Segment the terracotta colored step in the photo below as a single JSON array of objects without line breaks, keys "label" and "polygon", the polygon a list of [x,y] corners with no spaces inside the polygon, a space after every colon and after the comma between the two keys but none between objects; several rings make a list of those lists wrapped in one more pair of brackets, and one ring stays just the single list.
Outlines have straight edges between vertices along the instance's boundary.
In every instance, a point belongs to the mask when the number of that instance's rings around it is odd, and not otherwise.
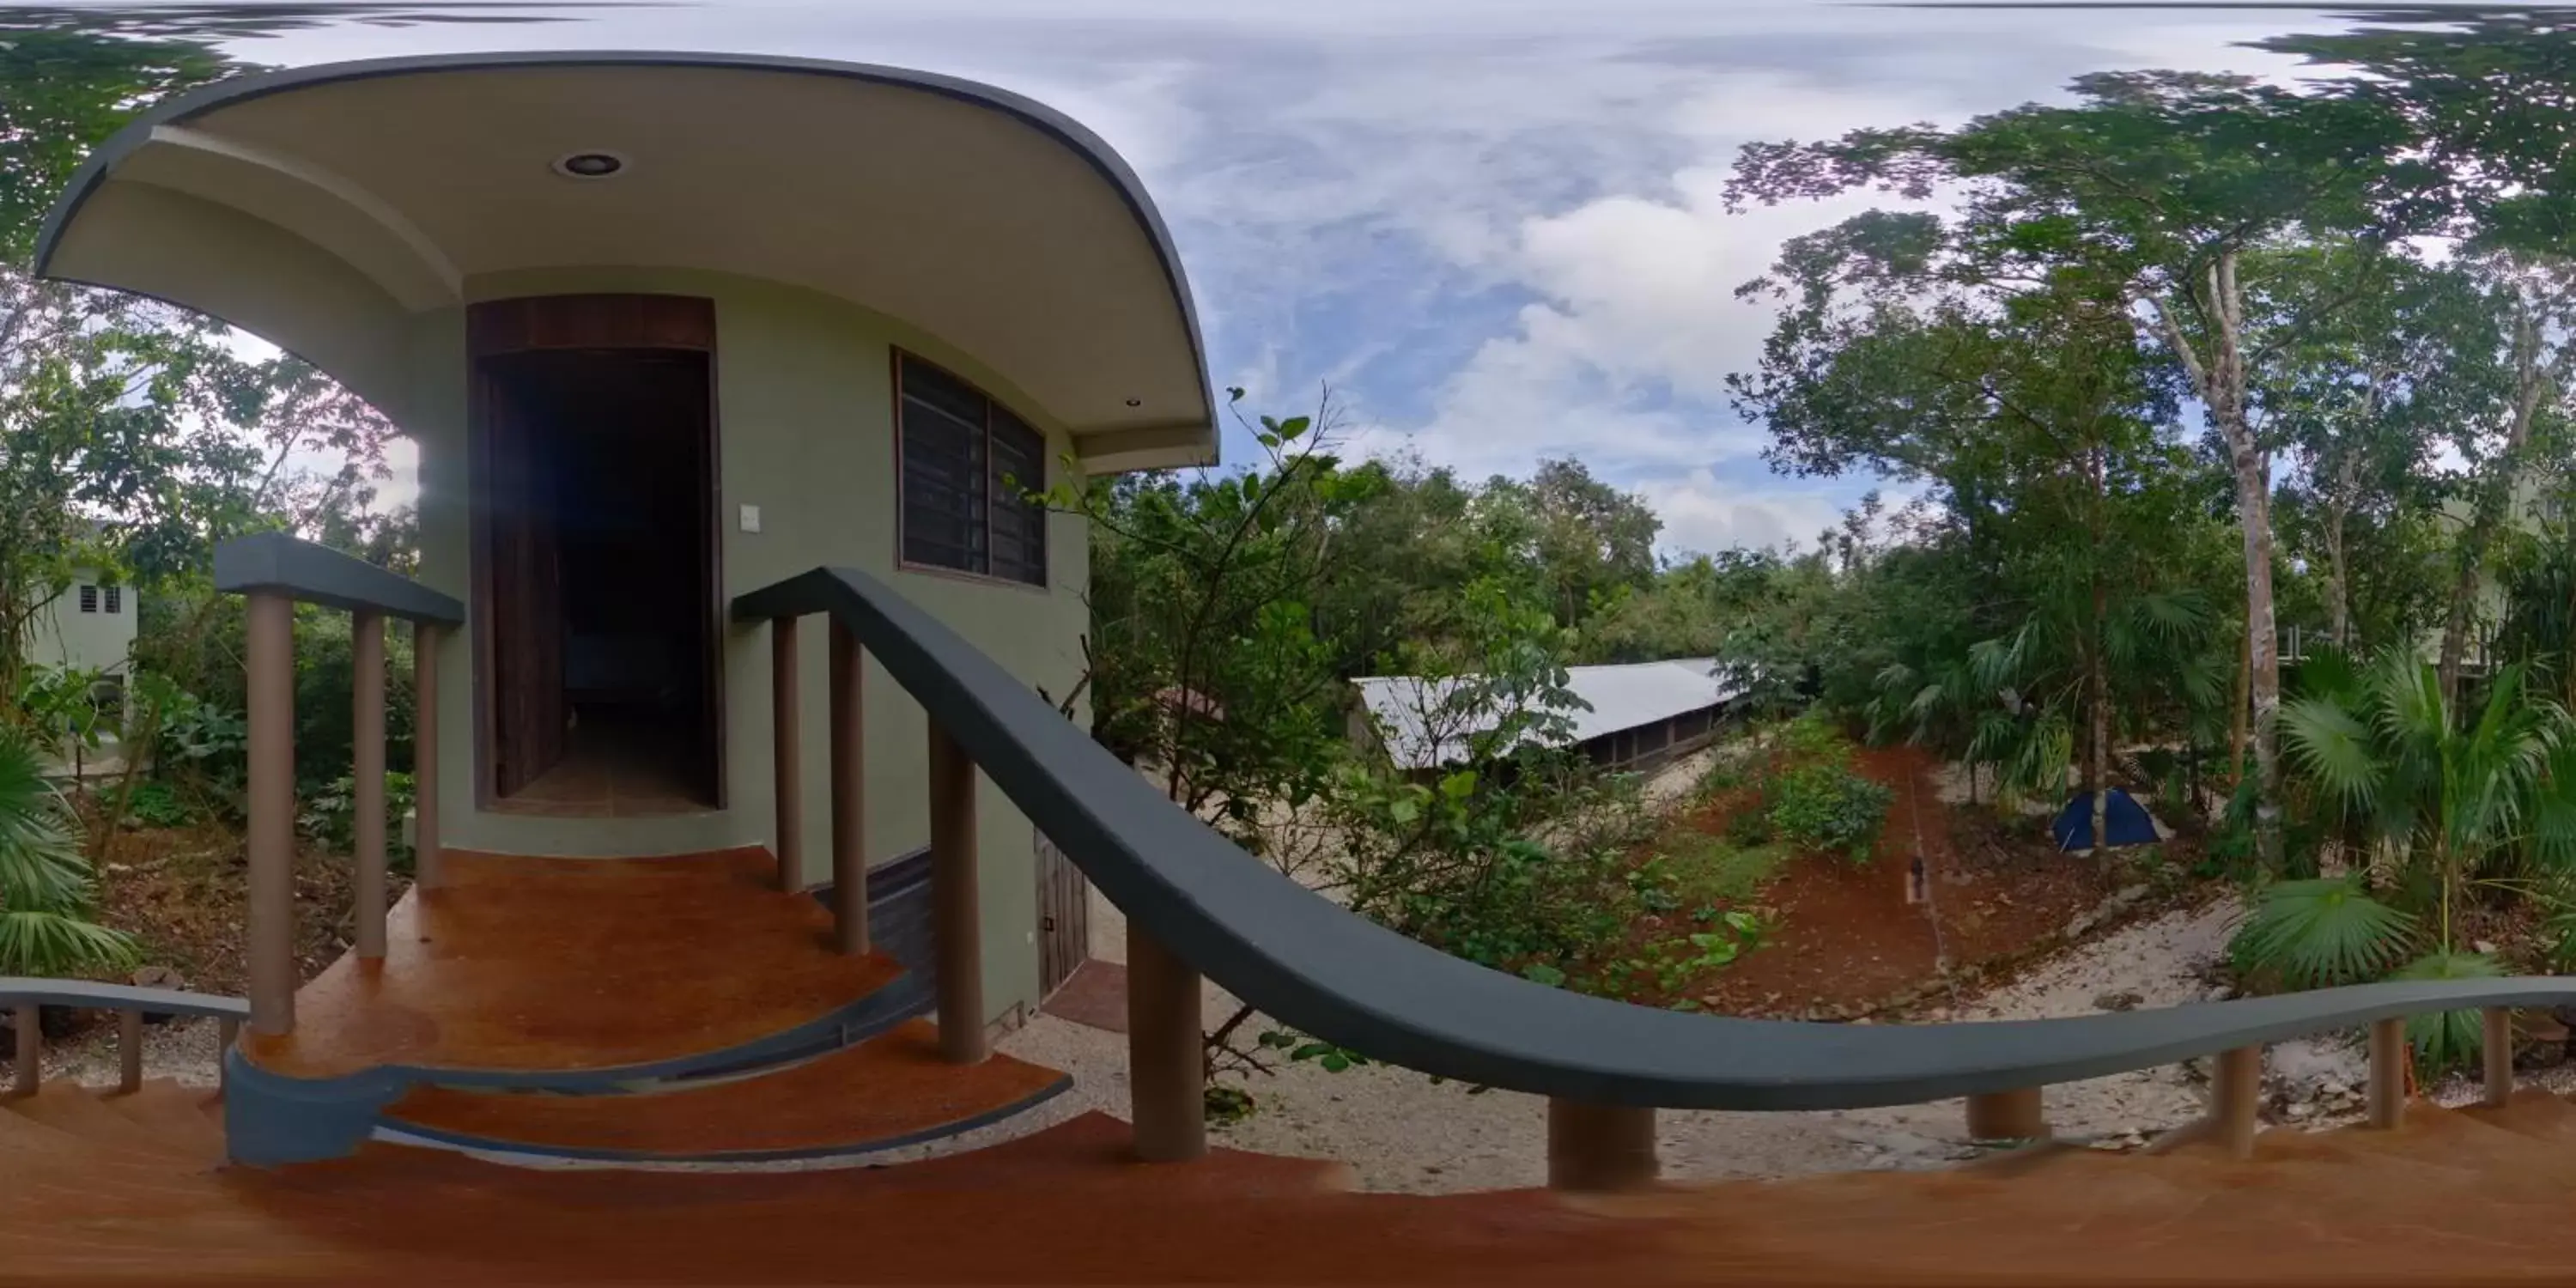
[{"label": "terracotta colored step", "polygon": [[669,1160],[734,1160],[850,1154],[944,1137],[1007,1118],[1067,1089],[1071,1080],[1063,1073],[998,1054],[975,1066],[950,1065],[939,1058],[934,1025],[918,1019],[854,1046],[771,1072],[711,1084],[624,1094],[560,1095],[428,1087],[416,1089],[386,1111],[387,1125],[447,1142],[574,1157]]},{"label": "terracotta colored step", "polygon": [[2543,1088],[2532,1087],[2517,1090],[2503,1109],[2476,1107],[2459,1111],[2476,1121],[2537,1139],[2563,1144],[2576,1144],[2576,1104]]},{"label": "terracotta colored step", "polygon": [[[191,1192],[212,1176],[211,1159],[193,1161],[165,1152],[106,1142],[30,1118],[8,1107],[26,1105],[24,1101],[0,1102],[0,1200],[0,1236],[21,1231],[30,1222],[70,1211],[105,1212],[148,1209],[162,1204],[175,1192]],[[11,1264],[0,1252],[0,1268]],[[74,1088],[60,1094],[82,1094]]]},{"label": "terracotta colored step", "polygon": [[158,1172],[182,1165],[177,1156],[166,1151],[103,1140],[18,1112],[28,1101],[13,1098],[0,1100],[0,1157],[52,1160],[67,1158],[96,1158]]},{"label": "terracotta colored step", "polygon": [[2276,1158],[2316,1158],[2333,1165],[2368,1158],[2391,1171],[2408,1173],[2429,1184],[2466,1183],[2485,1176],[2514,1175],[2576,1182],[2576,1157],[2561,1145],[2499,1127],[2470,1114],[2420,1103],[2408,1106],[2402,1125],[2393,1131],[2353,1127],[2318,1133],[2273,1132],[2258,1141],[2258,1156]]},{"label": "terracotta colored step", "polygon": [[414,886],[388,913],[388,955],[375,963],[345,955],[297,991],[297,1031],[285,1036],[245,1036],[244,1055],[268,1071],[299,1078],[333,1078],[388,1064],[481,1073],[542,1074],[613,1071],[684,1061],[861,1013],[903,975],[900,965],[880,954],[846,956],[832,949],[830,913],[814,898],[777,889],[776,862],[763,849],[752,848],[668,858],[577,860],[448,853],[445,885],[433,891]]},{"label": "terracotta colored step", "polygon": [[174,1141],[171,1134],[139,1123],[105,1104],[96,1093],[77,1085],[58,1083],[42,1087],[36,1095],[7,1101],[7,1111],[20,1117],[89,1140],[101,1146],[129,1152],[148,1152],[177,1157],[200,1153],[187,1139]]},{"label": "terracotta colored step", "polygon": [[148,1080],[133,1094],[105,1093],[98,1097],[104,1106],[169,1142],[185,1154],[219,1160],[223,1153],[224,1137],[218,1101],[211,1090],[184,1086],[171,1079]]}]

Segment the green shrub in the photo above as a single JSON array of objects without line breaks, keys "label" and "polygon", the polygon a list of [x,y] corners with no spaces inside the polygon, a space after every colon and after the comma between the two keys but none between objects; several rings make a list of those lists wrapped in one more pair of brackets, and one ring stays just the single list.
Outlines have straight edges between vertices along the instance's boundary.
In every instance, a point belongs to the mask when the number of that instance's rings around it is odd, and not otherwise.
[{"label": "green shrub", "polygon": [[[340,854],[350,853],[355,847],[355,779],[345,774],[308,797],[300,823],[307,834],[328,851]],[[412,807],[414,790],[412,775],[393,771],[386,774],[387,848],[389,860],[405,859],[409,855],[397,828],[398,820]]]},{"label": "green shrub", "polygon": [[1727,838],[1696,832],[1686,832],[1664,843],[1658,866],[1676,907],[1702,907],[1743,902],[1756,895],[1786,857],[1780,847],[1765,845],[1737,845]]},{"label": "green shrub", "polygon": [[1742,757],[1721,750],[1713,759],[1696,784],[1696,794],[1702,797],[1714,796],[1741,787],[1747,780],[1746,764]]},{"label": "green shrub", "polygon": [[[297,779],[301,790],[309,791],[349,774],[353,763],[355,664],[351,614],[302,606],[296,619],[295,746]],[[387,666],[385,679],[386,761],[389,769],[406,772],[412,768],[411,735],[415,705],[409,631],[397,628],[386,632]]]},{"label": "green shrub", "polygon": [[169,784],[155,780],[146,780],[136,784],[127,803],[127,818],[133,824],[158,828],[183,827],[193,819],[193,813]]},{"label": "green shrub", "polygon": [[1811,711],[1781,726],[1777,750],[1792,761],[1820,760],[1829,759],[1839,761],[1849,753],[1851,743],[1833,721],[1819,712]]},{"label": "green shrub", "polygon": [[[139,672],[129,686],[129,696],[138,711],[137,727],[158,729],[149,753],[156,774],[203,795],[219,810],[237,814],[247,769],[247,719],[238,711],[200,698],[156,671]],[[137,784],[137,797],[147,785],[169,789],[169,784]]]},{"label": "green shrub", "polygon": [[1626,964],[1630,972],[1650,977],[1656,987],[1668,993],[1693,983],[1710,972],[1724,968],[1759,945],[1767,929],[1757,913],[1733,909],[1707,923],[1708,928],[1652,942]]},{"label": "green shrub", "polygon": [[1770,819],[1759,807],[1740,811],[1729,818],[1725,838],[1730,845],[1747,849],[1767,845],[1773,838],[1773,827]]},{"label": "green shrub", "polygon": [[1803,846],[1845,852],[1856,862],[1867,861],[1881,831],[1894,794],[1892,789],[1861,776],[1838,763],[1818,762],[1794,767],[1773,780],[1767,802],[1767,821],[1778,835]]}]

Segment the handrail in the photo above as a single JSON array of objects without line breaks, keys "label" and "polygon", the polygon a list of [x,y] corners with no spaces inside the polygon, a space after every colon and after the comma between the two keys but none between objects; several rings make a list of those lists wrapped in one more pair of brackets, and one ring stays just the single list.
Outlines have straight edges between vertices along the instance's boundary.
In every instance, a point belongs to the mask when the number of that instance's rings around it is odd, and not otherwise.
[{"label": "handrail", "polygon": [[197,1017],[247,1019],[249,1006],[244,998],[177,990],[66,979],[23,977],[0,977],[0,1006],[31,1004]]},{"label": "handrail", "polygon": [[990,658],[882,582],[852,569],[824,567],[734,599],[733,616],[746,622],[827,613],[849,630],[991,779],[1141,930],[1244,1001],[1300,1030],[1374,1058],[1435,1075],[1580,1102],[1629,1106],[1750,1110],[1854,1108],[2003,1093],[2149,1067],[2427,1011],[2576,1003],[2576,978],[2548,977],[2386,983],[2065,1019],[1889,1026],[1755,1020],[1673,1012],[1566,992],[1468,962],[1399,935],[1307,890],[1173,804]]},{"label": "handrail", "polygon": [[251,1007],[245,999],[168,989],[55,978],[0,977],[0,1007],[12,1011],[14,1036],[12,1093],[23,1096],[38,1092],[42,1056],[41,1007],[48,1005],[111,1010],[119,1012],[119,1088],[129,1094],[143,1086],[143,1020],[146,1015],[208,1017],[218,1020],[221,1047],[228,1052]]},{"label": "handrail", "polygon": [[443,626],[461,625],[465,617],[462,603],[401,575],[367,563],[350,555],[279,532],[264,532],[222,541],[214,549],[214,586],[220,593],[278,593],[295,600]]},{"label": "handrail", "polygon": [[246,848],[250,898],[244,921],[249,940],[248,984],[258,1030],[271,1035],[292,1032],[295,988],[293,883],[294,783],[294,601],[334,607],[351,612],[355,945],[361,960],[384,957],[387,896],[385,744],[386,618],[408,619],[413,629],[413,816],[416,882],[432,888],[440,882],[438,709],[439,637],[465,621],[464,605],[413,580],[334,550],[272,530],[223,541],[214,550],[214,588],[248,597],[245,660],[249,755]]}]

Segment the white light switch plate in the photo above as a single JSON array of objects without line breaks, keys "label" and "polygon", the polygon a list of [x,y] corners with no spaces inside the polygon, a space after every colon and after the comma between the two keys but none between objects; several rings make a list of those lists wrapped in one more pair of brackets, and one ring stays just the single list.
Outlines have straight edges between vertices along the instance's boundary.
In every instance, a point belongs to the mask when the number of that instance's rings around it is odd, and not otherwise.
[{"label": "white light switch plate", "polygon": [[757,505],[744,504],[739,507],[739,522],[740,530],[746,533],[759,533],[761,529],[761,510]]}]

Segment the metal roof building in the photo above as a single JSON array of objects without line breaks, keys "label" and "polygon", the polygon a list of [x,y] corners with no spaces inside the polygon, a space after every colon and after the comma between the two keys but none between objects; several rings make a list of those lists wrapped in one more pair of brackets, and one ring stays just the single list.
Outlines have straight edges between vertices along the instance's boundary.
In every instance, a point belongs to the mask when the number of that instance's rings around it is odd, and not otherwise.
[{"label": "metal roof building", "polygon": [[[1626,765],[1695,748],[1710,732],[1717,713],[1743,693],[1743,685],[1716,675],[1716,659],[1703,657],[1631,664],[1571,667],[1566,686],[1582,703],[1568,714],[1573,727],[1566,745],[1583,747],[1598,764]],[[1502,716],[1454,709],[1460,680],[1396,676],[1355,678],[1370,734],[1398,768],[1410,771],[1431,769],[1468,760],[1470,739],[1499,725]]]}]

